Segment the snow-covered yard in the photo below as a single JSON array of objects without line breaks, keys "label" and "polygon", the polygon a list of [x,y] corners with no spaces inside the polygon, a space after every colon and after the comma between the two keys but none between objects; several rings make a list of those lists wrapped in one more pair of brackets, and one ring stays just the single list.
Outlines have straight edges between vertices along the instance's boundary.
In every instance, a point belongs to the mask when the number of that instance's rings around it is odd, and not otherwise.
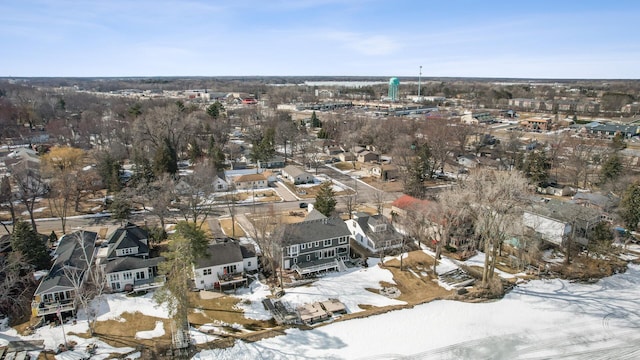
[{"label": "snow-covered yard", "polygon": [[630,265],[628,272],[603,279],[594,284],[585,285],[557,279],[533,281],[521,284],[499,301],[483,303],[468,303],[452,301],[436,301],[407,309],[370,317],[334,323],[307,331],[289,329],[285,335],[252,343],[237,342],[233,348],[203,351],[193,359],[396,359],[405,358],[430,359],[635,359],[640,357],[640,289],[640,265]]},{"label": "snow-covered yard", "polygon": [[[588,285],[559,280],[538,280],[520,284],[499,301],[483,303],[468,303],[442,300],[364,318],[333,322],[307,331],[288,329],[284,335],[251,343],[237,342],[233,348],[203,351],[195,359],[389,359],[409,357],[424,359],[466,359],[489,358],[495,359],[574,358],[637,358],[640,354],[640,278],[640,266],[631,264],[628,271]],[[368,268],[353,268],[341,273],[330,273],[310,284],[287,289],[281,300],[290,308],[335,297],[344,303],[349,313],[361,312],[364,305],[380,307],[406,304],[401,301],[376,293],[381,289],[381,282],[394,284],[391,272],[378,266],[375,259],[370,259]],[[102,302],[94,303],[100,321],[109,320],[126,321],[122,314],[126,312],[137,312],[161,319],[169,318],[166,308],[156,305],[151,294],[138,297],[127,297],[121,294],[104,295]],[[244,311],[244,317],[263,321],[272,317],[260,303],[270,293],[267,286],[255,280],[248,289],[240,289],[236,295],[242,300],[236,305]],[[63,341],[62,328],[45,326],[28,336],[20,336],[11,328],[0,331],[0,347],[11,340],[44,340],[46,349],[53,350]],[[213,341],[229,326],[246,332],[242,325],[215,322],[190,331],[192,338],[197,344]],[[128,347],[114,348],[99,340],[67,335],[67,340],[77,342],[77,350],[95,342],[98,352],[92,359],[102,359],[113,353],[128,354],[135,350]],[[162,336],[169,330],[158,320],[154,329],[136,332],[136,338],[149,339]],[[66,333],[87,333],[86,316],[80,311],[77,324],[67,323],[64,327]],[[458,262],[443,258],[437,269],[441,273],[458,268]],[[479,265],[484,261],[483,253],[466,261],[466,265]],[[514,275],[500,273],[504,278]]]}]

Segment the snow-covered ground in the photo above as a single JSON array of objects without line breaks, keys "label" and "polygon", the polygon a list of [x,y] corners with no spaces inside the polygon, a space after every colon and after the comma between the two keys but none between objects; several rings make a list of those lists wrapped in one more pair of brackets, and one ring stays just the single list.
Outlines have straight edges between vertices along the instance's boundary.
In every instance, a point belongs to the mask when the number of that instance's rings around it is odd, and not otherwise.
[{"label": "snow-covered ground", "polygon": [[[640,359],[640,265],[630,265],[628,271],[587,285],[560,280],[539,280],[521,283],[501,300],[475,304],[443,300],[365,318],[334,322],[308,331],[289,329],[284,335],[251,343],[237,342],[233,348],[203,351],[194,359],[396,359],[400,358],[433,359],[543,359],[559,358],[582,359]],[[335,297],[345,304],[349,313],[362,312],[361,305],[385,306],[405,303],[368,290],[381,288],[380,282],[393,283],[392,274],[371,259],[368,268],[354,268],[342,273],[330,273],[311,284],[287,289],[281,300],[290,308]],[[125,312],[138,312],[162,319],[168,318],[167,308],[156,305],[151,294],[139,297],[127,297],[121,294],[104,295],[102,301],[94,303],[99,319],[126,321],[121,315]],[[247,318],[268,320],[271,316],[260,303],[269,293],[268,287],[256,281],[247,289],[240,290],[237,296],[243,300],[237,305],[244,310]],[[45,326],[28,336],[19,336],[14,329],[7,328],[0,330],[0,347],[12,340],[44,340],[46,348],[51,350],[63,343],[62,328]],[[103,359],[114,353],[127,354],[135,350],[127,347],[115,348],[94,338],[89,340],[68,334],[66,340],[78,342],[76,349],[82,350],[87,345],[97,343],[97,354],[91,359]],[[215,340],[225,325],[244,330],[240,324],[211,323],[190,331],[196,344]],[[76,324],[68,323],[63,326],[66,333],[85,333],[87,329],[86,317],[81,310]],[[136,337],[147,339],[162,336],[167,330],[159,320],[154,329],[138,332]],[[457,262],[443,258],[438,267],[439,273],[458,268]],[[466,261],[467,266],[483,262],[483,254]]]},{"label": "snow-covered ground", "polygon": [[[520,284],[501,300],[487,303],[468,303],[452,301],[436,301],[407,309],[366,318],[334,323],[307,331],[288,329],[285,335],[252,343],[237,342],[233,348],[203,351],[193,359],[202,359],[424,359],[640,359],[640,265],[630,265],[628,271],[587,285],[560,280],[538,280]],[[318,295],[309,290],[310,299]]]}]

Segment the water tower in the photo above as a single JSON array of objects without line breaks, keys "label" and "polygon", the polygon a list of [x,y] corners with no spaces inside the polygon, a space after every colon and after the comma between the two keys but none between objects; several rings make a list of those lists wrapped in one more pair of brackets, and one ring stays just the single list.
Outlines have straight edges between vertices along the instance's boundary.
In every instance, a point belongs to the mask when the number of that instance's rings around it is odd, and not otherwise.
[{"label": "water tower", "polygon": [[398,91],[400,82],[398,78],[394,77],[389,80],[389,84],[388,95],[389,100],[394,102],[398,100],[398,95],[399,95]]}]

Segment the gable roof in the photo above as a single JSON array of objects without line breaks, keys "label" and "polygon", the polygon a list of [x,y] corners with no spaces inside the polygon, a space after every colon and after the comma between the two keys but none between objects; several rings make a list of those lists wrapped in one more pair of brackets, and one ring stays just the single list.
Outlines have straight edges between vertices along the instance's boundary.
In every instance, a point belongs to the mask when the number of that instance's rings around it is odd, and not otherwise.
[{"label": "gable roof", "polygon": [[289,224],[285,227],[285,231],[283,236],[285,244],[297,244],[346,236],[350,236],[351,234],[346,224],[342,219],[334,217],[325,218],[325,219],[305,221],[293,224]]},{"label": "gable roof", "polygon": [[95,243],[97,239],[97,233],[89,231],[77,231],[72,233],[64,235],[60,240],[60,242],[55,252],[55,259],[50,271],[43,279],[36,290],[34,295],[38,295],[46,293],[71,289],[74,288],[74,284],[64,272],[74,271],[78,279],[82,279],[88,267],[93,261],[95,247]]},{"label": "gable roof", "polygon": [[110,250],[107,255],[107,258],[115,257],[115,251],[119,249],[138,247],[138,253],[148,253],[149,249],[147,243],[148,237],[148,233],[143,229],[133,224],[129,223],[123,228],[119,228],[109,235],[107,241]]},{"label": "gable roof", "polygon": [[251,174],[241,175],[235,178],[234,180],[236,183],[254,181],[266,181],[266,177],[261,173],[259,174]]},{"label": "gable roof", "polygon": [[[382,215],[369,215],[365,213],[357,213],[357,218],[353,220],[356,221],[367,237],[377,244],[380,242],[388,240],[395,240],[403,237],[399,232],[398,233],[395,229]],[[382,224],[386,224],[385,230],[375,232],[371,230],[370,226],[376,226]]]},{"label": "gable roof", "polygon": [[287,173],[290,176],[295,177],[303,175],[306,175],[311,176],[309,173],[300,168],[296,166],[290,165],[289,165],[285,167],[283,171]]},{"label": "gable roof", "polygon": [[157,266],[160,262],[164,261],[164,257],[149,258],[145,259],[136,257],[131,257],[120,257],[108,262],[105,266],[105,270],[104,270],[106,274],[117,272],[146,268]]},{"label": "gable roof", "polygon": [[327,218],[326,216],[314,208],[315,209],[310,210],[306,216],[305,215],[304,221],[308,221],[325,219]]},{"label": "gable roof", "polygon": [[233,241],[227,241],[209,245],[206,252],[208,256],[197,258],[194,267],[196,269],[204,268],[240,262],[243,262],[243,254],[240,245]]},{"label": "gable roof", "polygon": [[423,204],[428,204],[429,202],[425,200],[421,200],[406,194],[400,197],[394,201],[391,205],[394,207],[404,210],[406,210],[412,207],[417,206]]}]

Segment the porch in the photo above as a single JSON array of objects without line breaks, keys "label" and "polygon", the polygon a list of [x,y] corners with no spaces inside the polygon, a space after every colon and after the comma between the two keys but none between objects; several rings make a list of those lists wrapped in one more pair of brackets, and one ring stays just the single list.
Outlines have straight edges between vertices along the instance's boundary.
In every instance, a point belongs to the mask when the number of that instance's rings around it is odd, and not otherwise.
[{"label": "porch", "polygon": [[57,313],[58,309],[60,310],[60,313],[65,313],[71,311],[71,312],[75,311],[75,303],[74,299],[66,299],[53,302],[40,302],[36,300],[32,301],[32,315],[35,317],[40,317]]}]

